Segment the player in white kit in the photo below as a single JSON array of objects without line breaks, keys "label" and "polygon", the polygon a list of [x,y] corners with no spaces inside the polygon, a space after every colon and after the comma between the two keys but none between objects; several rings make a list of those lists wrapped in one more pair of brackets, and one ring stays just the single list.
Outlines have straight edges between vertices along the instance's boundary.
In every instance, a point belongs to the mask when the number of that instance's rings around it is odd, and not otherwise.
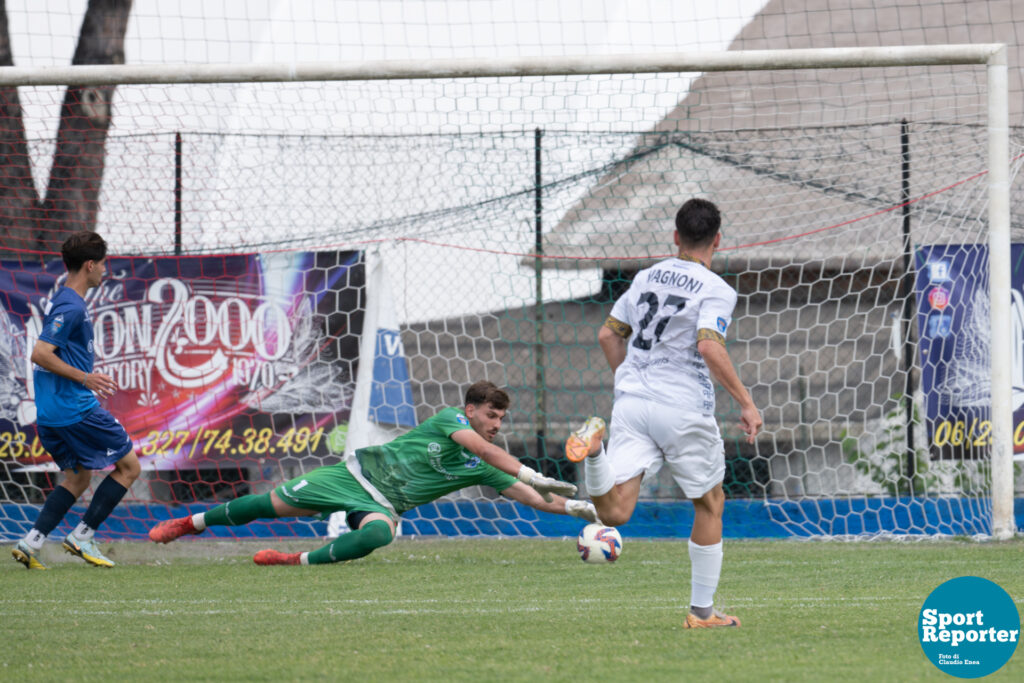
[{"label": "player in white kit", "polygon": [[616,301],[597,339],[615,375],[615,394],[607,453],[602,444],[606,424],[600,417],[590,417],[566,442],[566,456],[574,463],[585,459],[585,484],[603,523],[614,526],[627,523],[635,509],[643,476],[667,465],[683,492],[694,504],[695,516],[689,542],[691,565],[691,607],[683,626],[690,628],[741,625],[737,618],[713,609],[713,598],[721,573],[724,458],[724,448],[715,417],[714,379],[727,390],[740,407],[740,424],[751,444],[762,425],[761,415],[737,374],[725,347],[725,335],[731,321],[738,294],[720,277],[710,270],[711,258],[721,240],[719,211],[711,201],[691,198],[677,212],[674,239],[680,253],[636,274],[627,292]]}]

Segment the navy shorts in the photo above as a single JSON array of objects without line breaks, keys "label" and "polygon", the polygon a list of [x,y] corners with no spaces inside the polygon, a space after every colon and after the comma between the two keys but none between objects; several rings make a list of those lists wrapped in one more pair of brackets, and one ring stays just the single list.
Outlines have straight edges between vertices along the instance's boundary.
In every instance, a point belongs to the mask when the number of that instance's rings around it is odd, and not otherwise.
[{"label": "navy shorts", "polygon": [[101,407],[97,407],[89,413],[79,422],[69,425],[58,427],[39,425],[37,431],[41,444],[52,457],[61,470],[73,470],[77,472],[80,467],[90,470],[101,470],[116,462],[133,450],[133,445],[125,429],[110,413]]}]

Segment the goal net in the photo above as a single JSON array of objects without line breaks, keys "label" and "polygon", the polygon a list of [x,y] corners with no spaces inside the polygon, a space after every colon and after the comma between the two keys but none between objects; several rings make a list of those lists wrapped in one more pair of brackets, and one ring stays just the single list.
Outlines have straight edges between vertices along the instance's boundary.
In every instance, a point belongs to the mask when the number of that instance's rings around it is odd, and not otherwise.
[{"label": "goal net", "polygon": [[[110,244],[107,281],[89,295],[98,369],[114,376],[120,391],[106,404],[132,435],[145,472],[103,531],[109,537],[142,538],[154,522],[270,488],[304,471],[341,460],[352,448],[388,438],[461,401],[469,383],[484,378],[508,388],[513,401],[499,445],[547,474],[582,483],[582,475],[560,455],[567,433],[590,414],[611,417],[612,379],[595,339],[612,303],[638,270],[671,253],[673,212],[690,196],[709,197],[724,211],[723,244],[712,265],[740,294],[727,349],[765,418],[764,432],[749,445],[738,428],[736,405],[720,390],[718,414],[726,444],[727,535],[761,536],[1001,534],[1012,528],[1012,491],[1020,489],[1009,451],[1024,450],[1024,415],[1019,410],[1024,313],[1020,246],[1010,246],[1007,188],[1016,199],[1023,137],[1015,128],[1006,140],[1005,65],[989,64],[995,45],[927,49],[823,50],[530,60],[183,68],[89,67],[13,71],[0,88],[25,111],[65,111],[50,135],[7,137],[0,259],[0,539],[20,538],[59,475],[37,439],[30,354],[47,300],[63,280],[58,245],[72,229],[96,229]],[[470,489],[407,514],[405,534],[575,535],[579,521],[535,512],[482,489]],[[622,533],[634,536],[686,536],[691,508],[666,472],[646,477],[636,515]],[[323,520],[284,520],[221,530],[225,536],[326,534]],[[994,250],[990,226],[1007,234]]]}]

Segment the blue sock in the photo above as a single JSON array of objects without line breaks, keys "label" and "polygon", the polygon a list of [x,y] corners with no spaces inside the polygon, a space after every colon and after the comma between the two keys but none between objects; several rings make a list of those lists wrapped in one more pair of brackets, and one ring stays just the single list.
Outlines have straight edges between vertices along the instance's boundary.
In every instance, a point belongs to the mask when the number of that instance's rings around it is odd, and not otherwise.
[{"label": "blue sock", "polygon": [[33,526],[37,530],[44,536],[49,535],[58,525],[73,505],[76,499],[72,493],[62,486],[57,485],[47,498]]},{"label": "blue sock", "polygon": [[82,522],[92,530],[96,530],[107,518],[127,492],[126,488],[108,475],[97,488],[90,504],[82,518]]}]

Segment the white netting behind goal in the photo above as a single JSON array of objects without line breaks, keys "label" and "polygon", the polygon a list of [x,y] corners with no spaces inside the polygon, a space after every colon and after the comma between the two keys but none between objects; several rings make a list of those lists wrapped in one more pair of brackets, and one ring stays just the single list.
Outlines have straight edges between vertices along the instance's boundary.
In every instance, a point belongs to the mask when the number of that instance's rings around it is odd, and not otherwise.
[{"label": "white netting behind goal", "polygon": [[[62,235],[95,208],[96,228],[112,245],[112,279],[92,300],[99,364],[117,378],[121,391],[111,407],[133,434],[146,469],[113,533],[139,537],[154,519],[270,487],[301,471],[340,459],[362,364],[373,363],[370,411],[377,423],[400,431],[460,401],[467,384],[484,377],[509,388],[514,403],[501,445],[548,474],[575,480],[579,474],[560,458],[569,429],[590,414],[610,416],[612,382],[595,338],[613,300],[636,270],[672,252],[672,215],[691,195],[711,198],[724,210],[724,242],[713,266],[741,293],[728,349],[765,416],[765,431],[753,446],[742,440],[729,397],[719,394],[719,414],[727,444],[726,494],[748,522],[732,529],[748,535],[972,534],[989,532],[986,427],[985,269],[979,249],[987,244],[985,73],[983,66],[709,73],[693,83],[681,74],[422,80],[334,83],[118,86],[110,109],[86,107],[80,115],[93,130],[109,122],[101,187],[93,205],[50,181],[48,211],[24,216],[4,229],[4,393],[0,411],[4,538],[16,537],[55,478],[35,438],[27,353],[38,331],[39,310],[62,270],[54,254]],[[405,533],[573,534],[576,525],[471,490],[406,516]],[[626,533],[660,536],[686,533],[681,493],[661,474],[645,481],[642,502]],[[367,254],[386,265],[389,317],[379,321],[376,344],[365,345],[367,306],[382,290],[367,285]],[[50,174],[54,140],[42,138],[27,143],[30,177]],[[22,99],[58,107],[63,88],[20,88]],[[319,523],[297,522],[256,529],[255,533],[320,534]],[[24,193],[9,183],[4,189],[13,216]],[[1011,156],[1017,169],[1022,134],[1013,131]],[[71,167],[88,162],[84,153],[60,158]],[[684,81],[692,87],[683,102],[675,95]]]}]

